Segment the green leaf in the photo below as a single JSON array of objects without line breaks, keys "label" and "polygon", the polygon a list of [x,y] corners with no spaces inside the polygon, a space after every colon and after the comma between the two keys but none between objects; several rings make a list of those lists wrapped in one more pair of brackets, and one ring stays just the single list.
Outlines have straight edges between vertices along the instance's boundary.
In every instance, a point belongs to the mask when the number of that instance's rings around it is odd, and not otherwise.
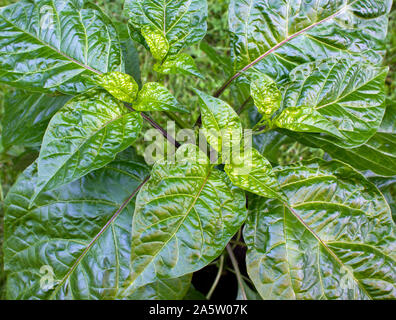
[{"label": "green leaf", "polygon": [[379,128],[385,111],[385,103],[384,83],[387,73],[387,69],[342,59],[319,61],[303,65],[295,69],[290,75],[291,82],[285,88],[282,106],[283,111],[273,120],[276,126],[298,132],[310,132],[330,134],[332,142],[342,147],[352,147],[361,145],[370,139]]},{"label": "green leaf", "polygon": [[182,0],[165,1],[145,0],[125,0],[125,15],[130,18],[129,21],[133,32],[131,34],[135,41],[142,43],[142,36],[144,37],[154,57],[162,62],[165,57],[174,56],[181,52],[184,49],[198,42],[205,36],[206,32],[207,4],[206,0],[190,0],[186,1]]},{"label": "green leaf", "polygon": [[165,87],[160,84],[156,82],[149,82],[144,84],[141,90],[138,95],[138,98],[133,106],[134,109],[140,111],[170,111],[183,112],[187,113],[188,111],[184,106],[180,104],[177,100]]},{"label": "green leaf", "polygon": [[280,108],[282,99],[282,95],[275,82],[270,78],[262,74],[257,74],[256,79],[251,82],[251,95],[258,110],[263,116],[263,120],[269,120],[274,113]]},{"label": "green leaf", "polygon": [[[247,300],[262,300],[260,295],[254,290],[251,289],[242,278],[241,280],[243,285],[244,291],[246,295]],[[238,284],[238,291],[237,295],[236,300],[245,300],[240,286]]]},{"label": "green leaf", "polygon": [[125,73],[132,75],[136,82],[139,86],[139,89],[142,85],[141,79],[140,62],[139,55],[135,46],[132,40],[128,40],[123,42],[122,44],[123,54],[125,61]]},{"label": "green leaf", "polygon": [[[12,299],[111,299],[118,298],[119,289],[128,276],[130,268],[131,232],[135,198],[138,187],[149,174],[149,170],[142,159],[136,156],[133,150],[129,149],[119,155],[115,161],[98,170],[91,173],[79,180],[53,191],[47,192],[38,197],[33,208],[28,208],[37,180],[37,167],[36,162],[24,172],[10,191],[6,199],[5,240],[5,264],[7,276],[7,298]],[[191,275],[179,279],[160,281],[141,289],[129,298],[140,299],[181,299],[189,287]],[[53,270],[53,289],[40,286],[50,284],[45,277],[50,275]]]},{"label": "green leaf", "polygon": [[181,53],[171,57],[167,59],[161,64],[154,64],[154,70],[161,74],[181,74],[189,76],[196,76],[204,80],[204,77],[197,68],[193,58],[189,55],[185,53]]},{"label": "green leaf", "polygon": [[190,288],[188,290],[186,295],[184,296],[183,300],[207,300],[206,297],[191,284]]},{"label": "green leaf", "polygon": [[185,144],[176,151],[176,161],[168,160],[157,161],[152,170],[150,180],[145,184],[138,194],[132,230],[132,274],[123,294],[128,295],[138,288],[159,279],[174,278],[199,270],[219,256],[230,239],[237,231],[246,219],[245,197],[242,191],[232,185],[223,172],[214,169],[206,155],[193,145]]},{"label": "green leaf", "polygon": [[394,221],[396,222],[396,176],[390,177],[386,177],[372,176],[374,177],[369,177],[368,180],[374,184],[381,192],[384,196],[391,210],[392,216]]},{"label": "green leaf", "polygon": [[279,164],[280,160],[283,155],[284,146],[291,144],[296,142],[293,139],[286,135],[278,132],[274,130],[268,131],[259,135],[253,135],[253,146],[264,156],[273,164]]},{"label": "green leaf", "polygon": [[392,0],[339,0],[322,2],[293,0],[279,1],[255,0],[231,0],[229,11],[229,26],[231,33],[231,47],[235,70],[241,70],[257,59],[262,58],[253,68],[279,81],[285,80],[292,69],[301,64],[329,57],[345,57],[358,60],[363,59],[377,64],[381,62],[384,48],[384,41],[386,37],[388,22],[387,16],[392,4]]},{"label": "green leaf", "polygon": [[396,299],[396,241],[395,226],[391,217],[389,207],[379,191],[352,168],[335,161],[322,162],[292,167],[281,167],[275,171],[282,190],[290,200],[289,205],[278,200],[269,200],[262,198],[253,199],[249,205],[250,214],[244,230],[244,238],[248,246],[247,261],[247,271],[263,299]]},{"label": "green leaf", "polygon": [[354,148],[345,149],[335,145],[333,140],[322,136],[307,134],[298,134],[286,131],[286,134],[289,135],[300,142],[315,147],[320,148],[327,152],[332,158],[340,160],[349,164],[355,168],[362,171],[369,170],[379,175],[386,176],[391,176],[396,175],[396,127],[394,119],[396,112],[396,104],[389,101],[386,110],[382,123],[378,131],[371,139],[361,146]]},{"label": "green leaf", "polygon": [[92,171],[102,167],[113,160],[118,152],[122,151],[132,144],[138,136],[142,126],[142,119],[139,113],[129,111],[118,101],[104,91],[94,90],[76,97],[69,101],[51,120],[44,137],[38,161],[38,181],[36,191],[36,196],[43,191],[54,189],[62,185],[73,181]]},{"label": "green leaf", "polygon": [[194,90],[199,98],[199,104],[201,109],[202,123],[202,130],[209,144],[220,154],[222,153],[222,157],[224,161],[229,162],[229,154],[226,153],[226,149],[236,145],[239,146],[243,131],[241,120],[232,107],[222,100],[215,98],[196,89]]},{"label": "green leaf", "polygon": [[58,91],[72,94],[84,91],[90,86],[84,82],[82,75],[90,76],[111,71],[123,71],[121,48],[116,31],[110,20],[96,5],[84,0],[75,1],[53,0],[23,0],[0,9],[0,77],[0,81],[16,87],[30,89],[43,92],[53,92]]},{"label": "green leaf", "polygon": [[124,73],[115,71],[95,76],[92,80],[98,85],[102,87],[108,91],[112,96],[119,100],[124,101],[129,103],[133,103],[136,99],[138,94],[139,89],[138,85],[132,76]]},{"label": "green leaf", "polygon": [[2,121],[2,145],[6,148],[16,145],[21,145],[31,147],[40,146],[44,133],[51,118],[71,97],[69,96],[52,96],[20,90],[17,90],[5,100],[4,105],[5,109]]},{"label": "green leaf", "polygon": [[242,155],[236,156],[234,155],[230,164],[226,164],[224,168],[225,171],[229,177],[233,184],[243,189],[261,196],[269,198],[276,198],[283,199],[284,197],[281,193],[275,175],[273,174],[272,167],[268,160],[252,147],[251,149],[245,150]]}]

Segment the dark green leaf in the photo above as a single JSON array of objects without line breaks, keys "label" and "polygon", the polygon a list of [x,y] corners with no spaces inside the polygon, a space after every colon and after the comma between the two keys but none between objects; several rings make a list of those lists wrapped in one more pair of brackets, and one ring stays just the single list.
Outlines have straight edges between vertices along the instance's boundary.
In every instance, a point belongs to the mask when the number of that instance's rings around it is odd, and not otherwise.
[{"label": "dark green leaf", "polygon": [[61,0],[23,0],[0,9],[0,81],[16,87],[31,89],[43,92],[52,92],[75,93],[85,91],[88,85],[84,83],[82,75],[90,76],[96,74],[112,71],[123,71],[121,48],[116,31],[110,20],[96,5],[84,0],[65,1]]},{"label": "dark green leaf", "polygon": [[337,56],[343,56],[352,59],[361,57],[374,63],[381,63],[388,23],[387,14],[390,10],[392,4],[392,0],[354,0],[310,1],[291,0],[281,1],[253,0],[231,0],[229,12],[229,24],[231,33],[232,51],[235,69],[240,70],[260,57],[264,57],[259,63],[255,64],[255,68],[279,81],[287,78],[288,73],[298,65],[320,59]]},{"label": "dark green leaf", "polygon": [[[246,295],[247,300],[262,300],[261,296],[254,290],[251,289],[246,283],[242,278],[242,280],[243,288]],[[242,287],[238,286],[238,291],[237,295],[236,300],[244,300],[244,299],[241,288]]]},{"label": "dark green leaf", "polygon": [[140,61],[138,52],[137,51],[132,40],[129,40],[122,43],[123,54],[125,61],[125,72],[133,76],[135,80],[138,84],[140,89],[142,85],[141,80]]},{"label": "dark green leaf", "polygon": [[369,178],[369,181],[376,185],[377,187],[381,192],[384,196],[387,201],[387,202],[390,207],[392,213],[393,219],[396,223],[396,176],[390,177],[382,177],[374,176]]},{"label": "dark green leaf", "polygon": [[205,296],[199,291],[191,284],[190,288],[188,289],[187,293],[184,297],[183,300],[207,300]]},{"label": "dark green leaf", "polygon": [[193,145],[187,144],[180,147],[176,153],[176,161],[166,160],[159,161],[154,165],[150,179],[143,187],[139,193],[137,199],[132,231],[132,273],[123,295],[129,295],[138,288],[159,279],[174,278],[199,270],[219,256],[232,236],[236,233],[246,218],[245,198],[242,191],[232,186],[226,175],[222,172],[214,169],[206,155]]},{"label": "dark green leaf", "polygon": [[249,205],[250,213],[244,232],[244,239],[248,245],[247,262],[248,272],[258,291],[264,299],[396,299],[396,241],[395,226],[391,217],[389,207],[380,192],[360,174],[339,162],[333,161],[308,164],[304,166],[292,167],[281,167],[275,171],[283,191],[290,201],[288,205],[279,201],[260,198],[253,199]]},{"label": "dark green leaf", "polygon": [[142,119],[139,113],[129,111],[119,102],[106,92],[97,90],[93,90],[70,100],[51,120],[44,137],[38,161],[38,179],[36,195],[43,191],[50,190],[75,180],[94,170],[102,167],[113,160],[117,153],[127,148],[137,138],[142,126]]},{"label": "dark green leaf", "polygon": [[[7,196],[5,256],[7,276],[7,298],[15,299],[113,299],[118,297],[119,289],[128,276],[130,268],[131,236],[131,229],[136,189],[149,174],[149,170],[141,159],[129,150],[118,156],[116,160],[97,171],[91,173],[79,180],[53,191],[47,192],[37,198],[34,207],[28,208],[37,180],[37,167],[35,163],[24,172]],[[180,299],[189,288],[191,274],[181,279],[160,281],[141,289],[129,298],[140,299]],[[53,289],[42,287],[49,284],[47,276],[51,274],[49,270],[53,271]]]},{"label": "dark green leaf", "polygon": [[327,134],[333,143],[343,147],[353,147],[363,144],[373,136],[380,126],[385,110],[385,103],[384,83],[387,73],[387,69],[342,59],[334,59],[315,62],[303,65],[295,69],[290,75],[291,82],[287,85],[284,94],[282,106],[283,110],[273,121],[276,126],[300,132],[314,132]]},{"label": "dark green leaf", "polygon": [[396,112],[396,103],[389,102],[381,125],[377,133],[368,141],[359,147],[347,149],[341,148],[334,144],[332,140],[318,135],[304,134],[298,134],[286,131],[287,134],[301,142],[311,146],[320,148],[324,150],[333,158],[338,159],[351,165],[355,168],[362,171],[369,170],[379,175],[388,176],[392,176],[396,174],[396,124],[394,119]]},{"label": "dark green leaf", "polygon": [[6,148],[16,145],[20,145],[34,147],[40,145],[45,131],[51,118],[71,97],[69,96],[49,96],[44,94],[28,92],[29,91],[16,90],[9,98],[5,100],[5,110],[2,122],[2,145]]}]

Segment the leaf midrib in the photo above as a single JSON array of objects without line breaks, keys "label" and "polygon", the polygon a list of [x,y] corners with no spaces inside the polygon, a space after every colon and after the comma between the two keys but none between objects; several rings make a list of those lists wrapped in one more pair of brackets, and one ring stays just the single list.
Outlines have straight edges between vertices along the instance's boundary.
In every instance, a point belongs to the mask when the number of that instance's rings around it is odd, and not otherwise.
[{"label": "leaf midrib", "polygon": [[[69,270],[57,286],[54,291],[51,295],[49,299],[53,299],[66,281],[71,275],[80,263],[96,242],[110,226],[113,226],[113,224],[118,217],[123,211],[130,202],[135,196],[140,189],[148,180],[149,176],[147,176],[141,183],[118,208],[115,212],[98,233],[93,237],[91,241],[86,247],[79,257],[76,260]],[[118,282],[118,277],[117,280]]]},{"label": "leaf midrib", "polygon": [[295,38],[303,34],[307,31],[308,31],[325,22],[331,20],[343,12],[346,8],[352,6],[352,5],[361,0],[356,0],[348,4],[347,4],[339,10],[333,14],[323,19],[312,24],[286,38],[274,46],[269,49],[253,61],[247,65],[234,75],[231,79],[233,80],[240,76],[241,74],[249,69],[259,62],[263,59],[270,54],[274,52],[285,44],[289,42]]},{"label": "leaf midrib", "polygon": [[208,171],[198,192],[194,198],[192,202],[186,211],[184,217],[179,223],[176,227],[174,231],[166,242],[153,254],[151,258],[145,265],[138,274],[135,274],[134,276],[126,287],[120,294],[120,296],[123,296],[128,289],[133,286],[134,281],[142,274],[153,261],[161,252],[170,241],[174,238],[176,234],[179,230],[183,223],[187,218],[192,211],[204,188],[205,187],[212,172],[213,166],[211,166]]},{"label": "leaf midrib", "polygon": [[3,15],[1,15],[2,19],[4,19],[4,20],[15,28],[19,30],[19,31],[28,35],[40,43],[44,46],[59,54],[65,58],[85,69],[95,73],[98,74],[102,74],[102,72],[91,67],[73,58],[62,52],[48,43],[45,42],[41,39],[26,30],[20,28],[20,27],[13,23],[9,20]]},{"label": "leaf midrib", "polygon": [[373,301],[373,297],[368,293],[366,289],[361,283],[355,276],[353,272],[351,272],[339,258],[316,233],[296,212],[291,205],[286,204],[288,203],[283,202],[283,206],[289,210],[304,227],[307,230],[312,234],[323,248],[335,259],[337,263],[347,271],[354,280],[361,290]]}]

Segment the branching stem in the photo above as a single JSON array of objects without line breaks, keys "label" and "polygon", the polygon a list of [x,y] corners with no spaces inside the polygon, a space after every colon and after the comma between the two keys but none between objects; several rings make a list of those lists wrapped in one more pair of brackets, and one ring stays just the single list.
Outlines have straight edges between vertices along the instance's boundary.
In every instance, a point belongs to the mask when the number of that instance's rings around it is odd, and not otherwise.
[{"label": "branching stem", "polygon": [[242,300],[247,300],[247,298],[245,290],[243,284],[242,276],[240,272],[237,260],[231,247],[230,244],[227,244],[226,248],[231,260],[236,276],[241,292],[242,296]]}]

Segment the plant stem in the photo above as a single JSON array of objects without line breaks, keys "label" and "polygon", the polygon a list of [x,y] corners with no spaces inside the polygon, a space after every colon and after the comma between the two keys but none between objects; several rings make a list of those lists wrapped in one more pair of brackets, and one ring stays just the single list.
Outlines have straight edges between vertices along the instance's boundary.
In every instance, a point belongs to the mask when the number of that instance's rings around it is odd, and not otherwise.
[{"label": "plant stem", "polygon": [[[181,146],[179,142],[176,141],[173,137],[169,135],[167,131],[164,129],[157,123],[147,115],[143,112],[141,112],[142,117],[148,122],[149,122],[151,126],[152,126],[156,129],[171,143],[177,148],[178,148]],[[125,107],[132,111],[136,111],[134,108],[127,103],[124,102]]]},{"label": "plant stem", "polygon": [[190,125],[185,122],[179,117],[173,113],[168,111],[164,111],[164,112],[171,120],[175,121],[178,126],[182,129],[185,129],[190,127]]},{"label": "plant stem", "polygon": [[217,274],[215,279],[206,297],[208,301],[209,300],[210,300],[212,295],[216,288],[220,280],[224,265],[224,255],[223,253],[220,257],[220,266],[219,266]]},{"label": "plant stem", "polygon": [[226,248],[229,255],[235,271],[236,276],[241,292],[242,296],[242,300],[247,300],[247,298],[245,290],[243,284],[242,276],[240,272],[237,260],[230,245],[231,244],[227,244]]}]

